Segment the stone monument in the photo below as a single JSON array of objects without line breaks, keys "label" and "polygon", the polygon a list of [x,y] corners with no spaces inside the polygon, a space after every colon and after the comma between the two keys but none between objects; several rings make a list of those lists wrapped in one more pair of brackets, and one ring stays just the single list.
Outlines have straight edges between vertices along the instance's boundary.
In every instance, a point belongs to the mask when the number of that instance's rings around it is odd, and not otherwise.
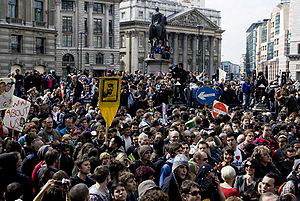
[{"label": "stone monument", "polygon": [[165,72],[165,73],[169,71],[169,61],[170,57],[169,48],[167,45],[166,34],[166,30],[165,26],[167,25],[167,21],[166,16],[159,12],[159,8],[157,6],[156,11],[156,12],[152,17],[151,23],[149,27],[149,42],[151,45],[151,47],[148,58],[145,61],[147,65],[146,74],[155,74],[158,72]]}]

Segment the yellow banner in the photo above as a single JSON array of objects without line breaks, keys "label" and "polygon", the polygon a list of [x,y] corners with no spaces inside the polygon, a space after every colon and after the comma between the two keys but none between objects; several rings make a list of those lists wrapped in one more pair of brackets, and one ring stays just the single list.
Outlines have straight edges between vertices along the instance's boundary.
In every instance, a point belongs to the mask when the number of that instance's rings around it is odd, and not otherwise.
[{"label": "yellow banner", "polygon": [[113,120],[116,114],[120,104],[120,97],[121,81],[121,77],[100,77],[99,80],[99,98],[98,105],[102,115],[106,123],[106,128],[110,127]]}]

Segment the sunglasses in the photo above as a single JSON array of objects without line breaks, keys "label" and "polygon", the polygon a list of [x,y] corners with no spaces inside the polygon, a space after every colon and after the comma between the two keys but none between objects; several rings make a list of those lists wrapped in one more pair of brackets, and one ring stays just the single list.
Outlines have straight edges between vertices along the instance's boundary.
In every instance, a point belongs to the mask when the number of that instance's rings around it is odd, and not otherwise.
[{"label": "sunglasses", "polygon": [[194,191],[192,192],[188,193],[193,196],[201,195],[201,191]]},{"label": "sunglasses", "polygon": [[249,164],[245,164],[245,168],[249,167],[253,169],[256,168],[254,166]]}]

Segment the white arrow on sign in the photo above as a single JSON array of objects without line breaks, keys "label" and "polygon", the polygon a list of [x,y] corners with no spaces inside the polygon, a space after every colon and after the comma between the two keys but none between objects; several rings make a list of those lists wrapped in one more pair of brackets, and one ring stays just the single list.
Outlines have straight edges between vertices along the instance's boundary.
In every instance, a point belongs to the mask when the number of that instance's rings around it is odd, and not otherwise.
[{"label": "white arrow on sign", "polygon": [[204,93],[206,92],[202,92],[197,96],[202,100],[206,100],[207,97],[215,97],[216,96],[215,93],[207,94]]}]

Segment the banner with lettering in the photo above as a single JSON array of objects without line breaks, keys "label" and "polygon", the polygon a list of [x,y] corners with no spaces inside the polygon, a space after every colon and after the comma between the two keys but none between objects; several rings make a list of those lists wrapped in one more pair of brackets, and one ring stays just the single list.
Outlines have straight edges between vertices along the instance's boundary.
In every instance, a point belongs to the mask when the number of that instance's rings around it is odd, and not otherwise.
[{"label": "banner with lettering", "polygon": [[12,107],[12,103],[13,95],[15,87],[15,79],[11,78],[0,78],[0,110],[2,110],[7,109]]},{"label": "banner with lettering", "polygon": [[13,96],[12,107],[13,108],[10,108],[5,111],[5,115],[3,120],[3,124],[8,128],[10,128],[14,130],[22,132],[24,126],[26,122],[27,117],[30,109],[31,103],[25,100],[15,96]]}]

